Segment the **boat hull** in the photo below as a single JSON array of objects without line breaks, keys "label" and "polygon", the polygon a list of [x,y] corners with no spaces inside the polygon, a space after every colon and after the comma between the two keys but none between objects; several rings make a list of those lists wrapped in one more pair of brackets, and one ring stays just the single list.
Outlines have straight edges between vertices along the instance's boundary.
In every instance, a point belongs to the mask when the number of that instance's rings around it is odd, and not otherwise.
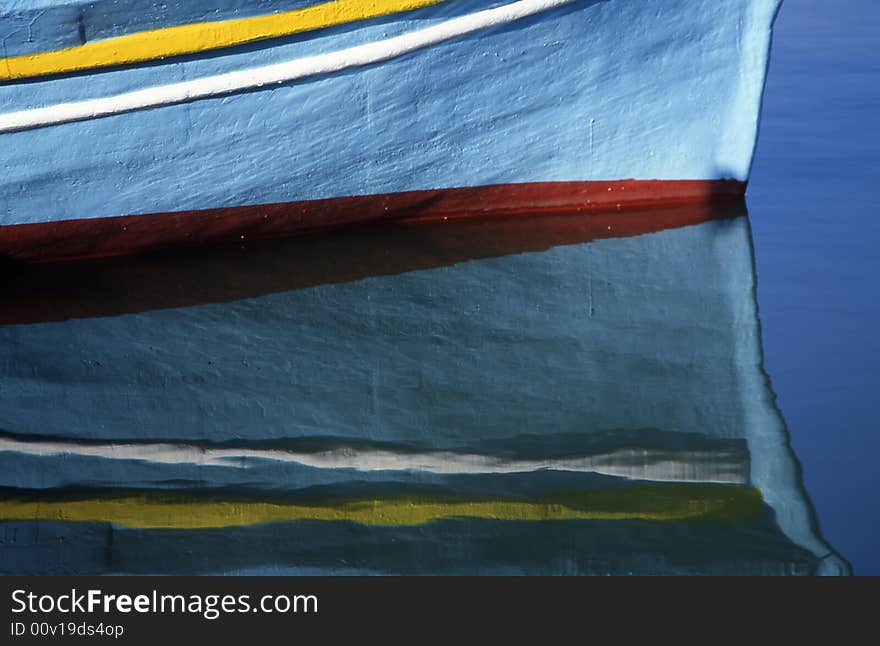
[{"label": "boat hull", "polygon": [[[184,243],[222,218],[224,235],[249,234],[255,209],[265,208],[277,233],[385,216],[424,216],[552,208],[615,208],[629,204],[612,188],[623,179],[639,193],[638,203],[707,200],[743,192],[752,157],[776,0],[675,0],[663,3],[620,0],[534,3],[534,13],[365,64],[348,53],[364,45],[374,47],[517,4],[458,0],[387,16],[212,53],[141,64],[5,82],[0,87],[0,122],[15,112],[29,125],[0,132],[0,161],[8,170],[0,185],[0,253],[21,257],[19,225],[49,225],[40,257],[72,255],[51,242],[55,223],[148,215],[157,233],[149,244]],[[255,77],[271,66],[339,56],[350,62],[338,69],[181,102],[135,106],[107,116],[96,114],[62,124],[51,121],[71,106],[144,92],[154,101],[176,83],[203,83],[240,72]],[[66,233],[90,230],[75,255],[98,255],[136,250],[137,243],[88,249],[95,237],[107,240],[119,222],[111,221],[92,230],[77,224]]]},{"label": "boat hull", "polygon": [[[55,222],[0,227],[0,253],[9,260],[29,262],[72,260],[150,251],[175,246],[195,246],[232,240],[252,240],[283,236],[370,220],[402,218],[427,220],[479,216],[497,217],[501,216],[617,210],[648,205],[654,207],[735,200],[742,196],[745,186],[737,181],[721,180],[712,182],[692,181],[662,182],[650,181],[537,183],[407,192],[394,194],[330,199],[131,216],[63,220]],[[665,226],[663,213],[656,213],[656,226]]]}]

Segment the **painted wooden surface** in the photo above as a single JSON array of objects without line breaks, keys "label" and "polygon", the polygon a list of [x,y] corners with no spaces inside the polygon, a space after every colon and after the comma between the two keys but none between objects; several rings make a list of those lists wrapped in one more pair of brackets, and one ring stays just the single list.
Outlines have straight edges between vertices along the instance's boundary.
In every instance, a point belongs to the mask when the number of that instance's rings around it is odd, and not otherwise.
[{"label": "painted wooden surface", "polygon": [[[75,26],[79,42],[71,46],[49,51],[39,51],[11,56],[5,53],[4,65],[0,69],[0,80],[29,78],[151,61],[160,61],[170,57],[199,53],[326,28],[436,4],[443,0],[387,0],[379,3],[366,0],[331,0],[331,1],[283,11],[247,17],[215,20],[161,26],[95,40],[86,40],[86,18],[79,12]],[[34,16],[34,21],[52,19],[43,13]],[[33,21],[29,21],[29,38],[33,40]],[[133,13],[141,8],[131,5],[127,10]],[[207,8],[211,3],[201,2]]]},{"label": "painted wooden surface", "polygon": [[[583,230],[619,232],[658,230],[681,222],[681,217],[692,218],[742,199],[746,185],[732,180],[702,181],[629,181],[613,182],[558,182],[484,186],[354,197],[107,218],[88,218],[0,227],[0,259],[34,263],[112,256],[176,247],[196,247],[206,244],[261,239],[342,227],[360,222],[405,219],[409,222],[446,221],[450,219],[508,217],[515,219],[536,214],[583,213]],[[683,204],[695,205],[690,209],[662,208]],[[652,206],[655,213],[648,215],[640,207]],[[524,229],[535,219],[524,218]],[[616,214],[609,223],[608,212]],[[347,253],[358,253],[358,249],[348,249]]]},{"label": "painted wooden surface", "polygon": [[[6,266],[4,294],[23,316],[0,325],[0,533],[3,572],[516,573],[777,573],[846,572],[846,566],[818,534],[781,416],[762,368],[748,221],[734,205],[707,221],[705,209],[678,214],[679,228],[600,233],[579,215],[402,225],[248,247],[60,266]],[[355,267],[316,271],[324,280],[309,278],[318,256],[331,263],[345,247],[359,248]]]},{"label": "painted wooden surface", "polygon": [[[759,105],[777,0],[521,0],[517,1],[449,0],[402,12],[400,3],[368,3],[377,18],[334,24],[350,14],[321,9],[327,27],[238,46],[97,70],[0,82],[0,154],[6,172],[0,180],[0,225],[191,211],[414,191],[545,182],[747,179],[757,130]],[[25,61],[49,61],[39,56],[77,56],[117,39],[138,39],[145,29],[191,29],[210,14],[224,22],[257,20],[256,9],[219,1],[216,7],[204,0],[157,12],[139,1],[105,14],[86,3],[5,2],[0,19],[8,74]],[[274,12],[309,10],[302,1],[266,4]]]}]

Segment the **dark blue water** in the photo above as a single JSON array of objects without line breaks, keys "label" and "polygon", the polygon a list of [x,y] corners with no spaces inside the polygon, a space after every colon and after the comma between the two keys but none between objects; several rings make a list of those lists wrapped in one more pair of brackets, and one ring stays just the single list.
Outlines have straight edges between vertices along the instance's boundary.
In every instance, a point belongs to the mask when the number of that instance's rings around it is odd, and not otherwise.
[{"label": "dark blue water", "polygon": [[857,574],[880,574],[876,532],[880,526],[879,479],[874,457],[880,449],[876,407],[880,384],[880,301],[877,281],[880,276],[880,192],[880,118],[880,7],[869,0],[848,0],[832,3],[815,0],[789,0],[783,7],[777,22],[757,153],[748,198],[754,236],[760,310],[766,366],[791,432],[793,445],[803,465],[806,484],[827,537],[852,563]]}]

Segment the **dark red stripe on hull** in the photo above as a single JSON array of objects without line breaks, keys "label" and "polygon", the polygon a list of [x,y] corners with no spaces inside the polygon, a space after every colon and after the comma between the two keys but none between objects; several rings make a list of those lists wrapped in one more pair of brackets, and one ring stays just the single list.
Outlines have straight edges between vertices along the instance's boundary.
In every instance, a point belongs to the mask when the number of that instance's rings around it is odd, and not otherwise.
[{"label": "dark red stripe on hull", "polygon": [[89,219],[66,220],[48,223],[0,226],[0,255],[19,261],[40,262],[124,255],[178,246],[195,246],[231,240],[279,237],[365,221],[398,218],[416,220],[482,216],[510,216],[548,213],[603,211],[734,200],[744,196],[746,184],[733,180],[626,180],[610,182],[548,182],[415,191],[381,195],[346,197],[273,204]]}]

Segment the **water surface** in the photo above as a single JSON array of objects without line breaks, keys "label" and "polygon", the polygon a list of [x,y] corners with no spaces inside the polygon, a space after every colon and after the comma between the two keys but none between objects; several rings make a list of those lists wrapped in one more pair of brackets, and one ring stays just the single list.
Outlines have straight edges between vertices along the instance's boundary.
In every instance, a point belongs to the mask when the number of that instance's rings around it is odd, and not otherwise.
[{"label": "water surface", "polygon": [[848,565],[821,536],[763,366],[751,234],[743,204],[596,215],[560,215],[379,226],[250,247],[84,263],[63,267],[8,267],[0,332],[3,407],[0,413],[0,516],[4,573],[203,573],[236,572],[591,574],[846,573]]},{"label": "water surface", "polygon": [[766,365],[790,429],[795,450],[803,464],[805,481],[817,508],[823,531],[852,563],[857,574],[880,574],[876,532],[880,522],[878,470],[872,459],[879,449],[875,405],[880,386],[877,368],[880,363],[880,307],[877,282],[880,272],[878,199],[880,131],[880,11],[876,2],[857,0],[829,3],[816,0],[791,0],[785,3],[777,21],[757,153],[748,196],[755,242],[760,312]]}]

